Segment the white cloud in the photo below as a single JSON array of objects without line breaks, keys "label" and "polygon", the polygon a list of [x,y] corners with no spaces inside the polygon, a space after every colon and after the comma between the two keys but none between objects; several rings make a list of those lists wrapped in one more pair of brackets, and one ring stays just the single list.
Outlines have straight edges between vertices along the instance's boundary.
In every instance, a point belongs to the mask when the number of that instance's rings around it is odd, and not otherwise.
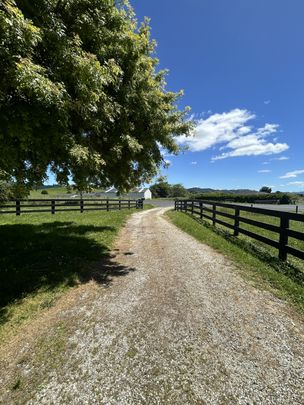
[{"label": "white cloud", "polygon": [[271,159],[273,160],[282,161],[289,160],[290,158],[286,156],[282,156],[280,157]]},{"label": "white cloud", "polygon": [[229,157],[250,156],[267,155],[280,153],[284,151],[290,147],[286,144],[280,144],[268,143],[263,139],[257,139],[255,143],[250,143],[242,147],[237,148],[231,151],[212,158],[213,160],[217,160],[224,159]]},{"label": "white cloud", "polygon": [[198,120],[197,125],[192,135],[188,137],[183,136],[177,138],[177,142],[188,147],[190,151],[194,152],[203,151],[207,149],[221,145],[219,149],[232,149],[212,158],[212,160],[224,159],[229,157],[240,156],[267,155],[281,153],[290,147],[285,143],[278,143],[264,139],[278,132],[279,125],[266,123],[262,128],[255,128],[248,123],[256,118],[256,115],[245,109],[235,109],[228,112],[214,114],[205,119]]},{"label": "white cloud", "polygon": [[195,161],[191,162],[191,165],[197,165],[197,163],[198,162]]},{"label": "white cloud", "polygon": [[281,176],[279,177],[283,179],[290,178],[295,178],[299,175],[304,173],[304,169],[300,170],[297,170],[289,172],[288,171],[285,175]]},{"label": "white cloud", "polygon": [[175,156],[175,154],[173,153],[167,152],[169,151],[162,147],[162,146],[159,142],[158,145],[158,146],[160,150],[161,155],[163,158],[168,157]]},{"label": "white cloud", "polygon": [[258,170],[258,173],[269,173],[272,171],[270,170],[267,169],[263,170]]},{"label": "white cloud", "polygon": [[264,127],[257,130],[257,135],[261,136],[265,136],[269,135],[278,131],[279,125],[277,124],[270,124],[266,123]]},{"label": "white cloud", "polygon": [[271,102],[271,100],[265,100],[264,103],[265,105],[269,105]]},{"label": "white cloud", "polygon": [[289,182],[288,185],[294,185],[300,187],[304,187],[304,181],[295,181],[293,182]]},{"label": "white cloud", "polygon": [[236,109],[226,113],[218,114],[214,114],[207,118],[199,120],[193,134],[188,137],[182,136],[177,139],[179,143],[187,145],[191,151],[202,151],[218,144],[228,142],[238,136],[241,136],[244,132],[247,133],[251,131],[250,127],[245,126],[245,123],[256,116],[245,110]]},{"label": "white cloud", "polygon": [[166,166],[167,167],[173,166],[172,165],[172,161],[167,159],[165,159],[164,162]]},{"label": "white cloud", "polygon": [[[272,158],[268,161],[266,161],[261,164],[266,165],[267,165],[271,163],[271,161],[285,161],[290,159],[290,158],[286,156],[282,156],[280,157]],[[278,139],[274,138],[274,142],[275,141]]]}]

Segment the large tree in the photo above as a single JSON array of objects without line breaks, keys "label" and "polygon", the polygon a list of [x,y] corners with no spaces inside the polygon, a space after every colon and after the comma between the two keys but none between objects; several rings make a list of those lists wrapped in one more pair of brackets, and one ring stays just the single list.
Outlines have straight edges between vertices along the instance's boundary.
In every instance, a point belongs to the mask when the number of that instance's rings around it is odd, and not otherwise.
[{"label": "large tree", "polygon": [[189,193],[185,187],[181,184],[173,184],[171,187],[170,193],[170,197],[186,197],[190,194]]},{"label": "large tree", "polygon": [[173,153],[178,151],[174,136],[189,133],[191,125],[186,118],[187,110],[181,112],[176,105],[181,94],[166,91],[165,71],[157,71],[158,61],[154,54],[156,45],[150,38],[149,21],[138,26],[133,12],[127,1],[99,0],[0,0],[0,177],[23,184],[30,185],[43,181],[49,167],[55,173],[59,182],[66,183],[71,178],[81,190],[92,184],[105,186],[113,184],[122,191],[149,180],[163,162],[161,147]]},{"label": "large tree", "polygon": [[166,198],[170,196],[171,187],[169,183],[166,181],[160,181],[150,187],[150,189],[154,198]]},{"label": "large tree", "polygon": [[272,191],[272,189],[271,188],[267,186],[263,186],[259,191],[259,192],[264,193],[271,193]]}]

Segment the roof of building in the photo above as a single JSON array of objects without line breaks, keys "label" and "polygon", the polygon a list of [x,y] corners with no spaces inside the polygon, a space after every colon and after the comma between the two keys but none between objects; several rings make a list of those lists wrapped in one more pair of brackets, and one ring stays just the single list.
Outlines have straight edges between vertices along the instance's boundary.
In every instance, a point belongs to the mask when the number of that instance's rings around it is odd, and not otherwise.
[{"label": "roof of building", "polygon": [[[130,193],[144,193],[149,190],[149,188],[143,187],[140,187],[130,190]],[[108,193],[117,193],[118,190],[114,187],[112,187],[110,188],[104,192]]]}]

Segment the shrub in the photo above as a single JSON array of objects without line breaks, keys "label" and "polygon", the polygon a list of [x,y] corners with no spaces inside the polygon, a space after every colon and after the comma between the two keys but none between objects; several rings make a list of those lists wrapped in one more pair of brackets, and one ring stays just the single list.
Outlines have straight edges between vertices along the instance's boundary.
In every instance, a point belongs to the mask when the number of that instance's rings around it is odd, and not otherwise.
[{"label": "shrub", "polygon": [[20,199],[25,198],[27,197],[29,193],[29,189],[26,185],[9,182],[4,181],[0,181],[0,201],[7,201],[11,199]]},{"label": "shrub", "polygon": [[11,197],[12,199],[12,192],[11,187],[8,182],[0,181],[0,200],[1,202],[9,200]]},{"label": "shrub", "polygon": [[48,195],[49,194],[47,190],[42,190],[41,193],[43,195]]},{"label": "shrub", "polygon": [[229,194],[221,193],[215,192],[217,193],[196,194],[191,197],[197,199],[211,201],[233,202],[240,203],[254,203],[259,201],[276,200],[281,204],[290,204],[292,201],[292,195],[287,194],[279,192],[266,194]]},{"label": "shrub", "polygon": [[292,203],[292,199],[290,195],[286,194],[282,194],[280,198],[280,204],[288,204]]}]

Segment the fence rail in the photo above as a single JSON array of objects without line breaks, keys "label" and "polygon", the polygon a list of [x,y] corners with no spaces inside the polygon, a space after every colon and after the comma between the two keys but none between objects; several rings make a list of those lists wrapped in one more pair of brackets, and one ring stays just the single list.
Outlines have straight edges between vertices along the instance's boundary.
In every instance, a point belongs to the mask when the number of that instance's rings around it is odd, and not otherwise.
[{"label": "fence rail", "polygon": [[[234,231],[234,236],[241,234],[254,239],[278,249],[280,259],[286,262],[288,254],[304,260],[304,251],[300,250],[289,245],[289,239],[290,237],[300,241],[304,241],[304,232],[300,232],[290,229],[290,221],[294,221],[304,223],[304,215],[302,214],[252,207],[232,204],[214,202],[206,200],[177,200],[175,203],[175,210],[190,213],[193,215],[197,215],[202,219],[207,219],[211,221],[213,225],[219,224]],[[269,224],[242,216],[242,212],[247,212],[277,218],[281,221],[279,226]],[[267,237],[243,228],[241,224],[245,224],[270,231],[278,234],[278,242]],[[234,214],[218,210],[218,207],[232,209]],[[223,219],[228,218],[234,220],[233,224],[227,223]],[[219,216],[224,218],[218,218]]]},{"label": "fence rail", "polygon": [[126,209],[143,209],[143,200],[141,199],[136,200],[108,199],[30,199],[26,200],[13,200],[0,204],[0,214],[14,214],[18,216],[27,213],[48,213],[55,214],[56,212],[75,211],[82,213],[86,211],[106,211]]}]

